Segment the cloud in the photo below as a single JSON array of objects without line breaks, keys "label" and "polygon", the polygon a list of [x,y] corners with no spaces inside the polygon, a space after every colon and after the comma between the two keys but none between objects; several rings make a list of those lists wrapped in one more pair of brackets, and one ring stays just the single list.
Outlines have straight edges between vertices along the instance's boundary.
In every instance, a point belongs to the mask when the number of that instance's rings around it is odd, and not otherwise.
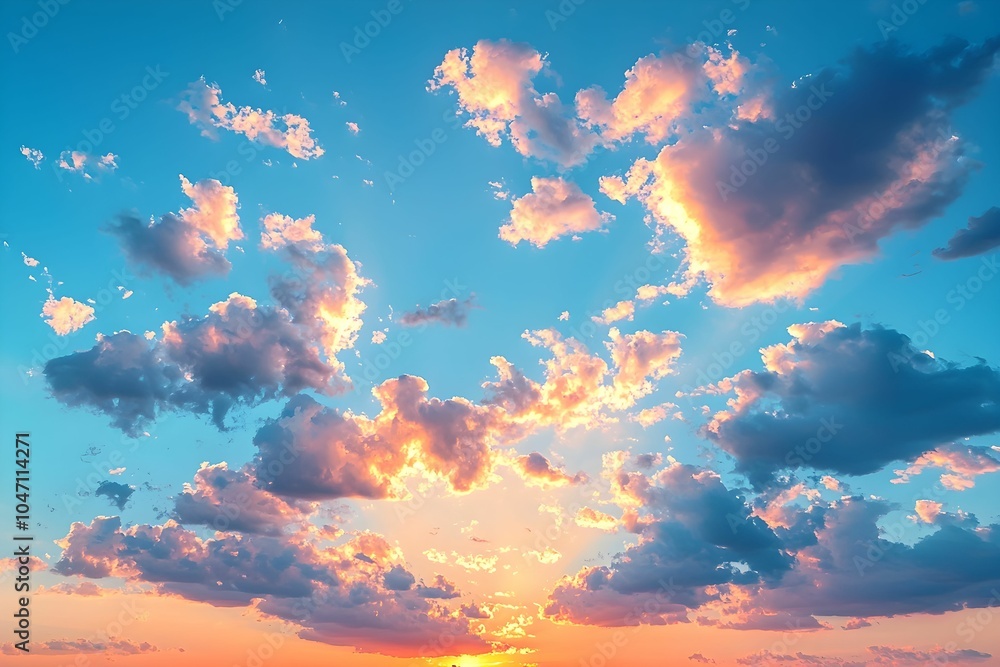
[{"label": "cloud", "polygon": [[558,177],[548,178],[534,176],[531,180],[532,192],[512,201],[512,209],[509,222],[500,228],[499,238],[515,246],[524,240],[539,248],[561,237],[600,229],[614,219],[613,215],[605,212],[599,213],[592,198],[582,192],[576,184]]},{"label": "cloud", "polygon": [[586,474],[580,473],[571,476],[563,470],[552,466],[549,460],[537,451],[528,455],[517,457],[515,468],[527,483],[544,488],[558,487],[580,483],[586,480]]},{"label": "cloud", "polygon": [[751,515],[743,497],[726,487],[714,471],[687,465],[673,463],[652,478],[626,468],[627,459],[606,455],[606,460],[612,461],[607,473],[614,494],[625,504],[643,508],[643,517],[634,512],[626,527],[640,535],[639,543],[629,547],[608,566],[586,567],[574,575],[561,579],[551,594],[543,613],[554,621],[607,626],[622,626],[686,622],[688,613],[715,598],[717,588],[728,583],[746,583],[776,580],[791,567],[791,559],[783,552],[780,540],[764,521]]},{"label": "cloud", "polygon": [[553,161],[567,168],[582,163],[597,141],[596,135],[587,131],[562,103],[555,93],[540,93],[535,89],[534,78],[547,70],[547,64],[542,55],[529,46],[501,40],[497,42],[481,40],[473,47],[471,55],[465,48],[450,50],[436,69],[427,89],[434,91],[450,86],[457,95],[459,110],[470,116],[465,125],[472,128],[492,146],[499,147],[506,138],[521,155]]},{"label": "cloud", "polygon": [[290,401],[280,417],[261,428],[253,441],[258,448],[257,475],[271,491],[289,497],[316,499],[345,497],[398,498],[406,491],[396,482],[403,469],[418,463],[428,474],[446,481],[455,492],[466,492],[488,482],[494,463],[493,447],[503,434],[503,413],[498,407],[477,405],[463,398],[441,399],[427,397],[428,384],[421,378],[406,375],[383,382],[372,391],[381,406],[381,412],[373,418],[323,407],[307,396],[297,396]]},{"label": "cloud", "polygon": [[894,461],[913,461],[944,443],[1000,430],[1000,372],[984,363],[965,368],[916,350],[908,337],[894,330],[878,327],[869,329],[832,323],[794,325],[788,328],[793,337],[790,343],[762,349],[765,371],[744,371],[716,385],[720,390],[736,392],[730,408],[715,415],[704,431],[706,436],[736,458],[738,470],[749,475],[754,484],[765,484],[777,470],[802,466],[833,473],[861,475],[877,471]]},{"label": "cloud", "polygon": [[180,178],[182,190],[194,203],[193,207],[163,215],[158,223],[144,223],[132,215],[123,215],[107,230],[117,238],[130,262],[167,274],[180,284],[185,285],[208,276],[228,274],[231,266],[224,253],[230,242],[244,238],[239,222],[237,196],[233,188],[213,179],[206,179],[193,184],[181,174]]},{"label": "cloud", "polygon": [[[354,347],[363,324],[362,316],[367,306],[358,295],[371,282],[360,274],[360,264],[351,260],[343,246],[337,244],[319,245],[312,234],[293,224],[292,228],[284,227],[280,230],[284,244],[277,248],[292,266],[292,274],[270,278],[270,291],[275,301],[289,313],[294,323],[305,331],[312,339],[320,342],[324,351],[332,361],[339,352]],[[343,364],[335,362],[338,371],[343,373]],[[303,238],[294,238],[298,233]]]},{"label": "cloud", "polygon": [[920,521],[929,524],[934,524],[938,516],[941,516],[942,504],[938,502],[927,500],[917,500],[915,504],[915,512]]},{"label": "cloud", "polygon": [[95,495],[100,496],[105,496],[110,502],[114,506],[122,510],[136,489],[129,485],[105,480],[100,483],[95,491]]},{"label": "cloud", "polygon": [[577,512],[574,518],[575,523],[580,527],[591,528],[612,532],[616,530],[618,526],[618,520],[606,513],[587,507],[582,507]]},{"label": "cloud", "polygon": [[620,301],[613,306],[609,306],[602,311],[600,315],[594,315],[591,319],[599,324],[611,324],[625,320],[631,322],[635,314],[635,304],[631,301]]},{"label": "cloud", "polygon": [[[557,582],[545,608],[545,615],[558,622],[611,626],[689,622],[739,630],[809,631],[823,628],[817,617],[871,618],[913,614],[934,614],[995,605],[1000,576],[1000,525],[980,527],[974,516],[933,514],[935,532],[915,540],[905,534],[914,525],[909,517],[891,521],[887,516],[896,506],[874,497],[845,497],[828,503],[812,491],[777,494],[770,499],[759,497],[753,512],[739,492],[728,489],[714,471],[676,463],[650,475],[636,470],[637,459],[622,451],[605,454],[605,473],[615,502],[624,509],[623,524],[640,539],[606,565],[586,568]],[[798,496],[806,505],[785,512],[783,506]]]},{"label": "cloud", "polygon": [[[138,524],[123,529],[119,517],[98,517],[89,524],[73,523],[67,536],[58,542],[64,551],[53,569],[57,574],[101,578],[112,576],[154,586],[160,595],[173,595],[222,607],[249,607],[252,603],[264,615],[289,622],[303,639],[341,646],[355,646],[359,651],[402,657],[451,655],[457,651],[470,654],[489,652],[493,647],[470,630],[468,619],[443,607],[437,600],[455,596],[454,586],[438,575],[430,585],[399,590],[402,553],[380,536],[362,531],[341,545],[320,544],[302,524],[290,526],[288,534],[276,536],[219,532],[207,540],[169,520],[163,525]],[[453,641],[446,646],[428,646],[428,639],[446,635]],[[394,590],[384,585],[387,578],[398,586]]]},{"label": "cloud", "polygon": [[102,155],[94,155],[80,151],[71,151],[67,150],[60,154],[57,166],[62,169],[80,174],[87,180],[92,180],[95,173],[114,171],[118,168],[117,160],[119,156],[109,153]]},{"label": "cloud", "polygon": [[30,162],[31,162],[36,169],[40,168],[40,164],[44,159],[44,154],[40,150],[27,147],[22,145],[20,149],[21,154]]},{"label": "cloud", "polygon": [[903,470],[895,470],[897,477],[890,481],[894,483],[907,483],[912,476],[918,475],[928,468],[939,468],[945,470],[940,479],[941,485],[955,492],[971,488],[975,485],[975,476],[1000,471],[1000,462],[988,448],[954,443],[948,445],[944,445],[922,454]]},{"label": "cloud", "polygon": [[768,650],[736,659],[738,665],[759,665],[780,664],[789,667],[865,667],[869,665],[884,665],[890,667],[922,667],[929,664],[961,665],[981,663],[992,658],[991,654],[985,653],[970,649],[959,649],[936,647],[922,650],[906,647],[868,646],[866,655],[846,658],[820,656],[798,652],[794,654],[783,654]]},{"label": "cloud", "polygon": [[230,103],[221,103],[222,90],[215,84],[207,84],[203,77],[197,81],[190,83],[182,95],[182,99],[177,108],[186,114],[190,122],[201,127],[203,136],[215,139],[215,129],[220,128],[242,134],[251,140],[285,150],[294,157],[306,160],[322,156],[324,151],[313,138],[308,120],[292,113],[278,115],[274,111],[257,109],[248,106],[237,107]]},{"label": "cloud", "polygon": [[263,86],[267,86],[266,75],[265,70],[261,69],[256,69],[252,77],[254,80]]},{"label": "cloud", "polygon": [[969,218],[967,227],[957,231],[948,242],[947,246],[943,248],[937,248],[932,252],[935,257],[945,260],[953,260],[985,253],[1000,246],[1000,208],[992,207],[980,216]]},{"label": "cloud", "polygon": [[636,160],[625,177],[602,177],[602,191],[620,201],[635,197],[647,207],[657,227],[658,246],[662,234],[675,234],[683,240],[687,283],[703,278],[710,284],[709,294],[716,303],[736,307],[788,297],[802,299],[842,266],[869,260],[877,254],[879,241],[902,229],[916,229],[939,215],[960,193],[975,163],[964,156],[965,144],[949,130],[949,113],[968,99],[991,70],[1000,39],[993,38],[978,46],[954,38],[922,54],[912,54],[893,41],[853,53],[839,66],[825,69],[772,95],[773,113],[690,130],[662,149],[654,160]]},{"label": "cloud", "polygon": [[849,497],[828,504],[815,503],[786,534],[787,544],[795,550],[795,567],[783,577],[780,586],[757,586],[733,613],[739,615],[760,609],[794,615],[796,623],[807,622],[814,616],[835,616],[866,618],[912,614],[938,614],[968,608],[995,606],[997,587],[1000,583],[1000,525],[977,527],[974,520],[967,527],[955,522],[938,522],[938,531],[914,541],[901,541],[912,524],[909,519],[891,521],[883,518],[895,507],[884,500]]},{"label": "cloud", "polygon": [[60,336],[68,335],[78,330],[95,319],[94,310],[91,306],[68,297],[63,297],[57,300],[50,294],[43,306],[41,317],[45,318],[45,322]]},{"label": "cloud", "polygon": [[[508,456],[499,456],[495,448],[513,444],[541,429],[599,425],[614,422],[613,412],[629,407],[636,399],[654,390],[654,382],[671,371],[671,362],[680,352],[675,332],[656,334],[645,332],[615,337],[609,345],[614,361],[614,376],[605,361],[591,354],[574,339],[562,340],[554,330],[527,333],[528,341],[549,351],[542,383],[529,379],[502,357],[490,359],[499,372],[496,381],[483,384],[488,396],[477,404],[462,396],[443,400],[428,396],[428,383],[419,377],[405,375],[385,381],[371,390],[381,408],[374,417],[324,407],[309,396],[292,397],[279,417],[260,428],[254,440],[257,447],[256,476],[268,491],[287,497],[315,500],[345,497],[400,499],[406,495],[401,479],[417,473],[446,482],[452,492],[462,493],[488,485],[497,464],[511,460]],[[583,479],[552,468],[545,456],[537,453],[514,463],[524,476],[556,483]]]},{"label": "cloud", "polygon": [[229,530],[252,534],[280,535],[285,527],[291,525],[304,518],[308,511],[303,504],[287,501],[261,489],[252,473],[246,469],[230,470],[226,462],[213,465],[203,462],[195,475],[193,484],[185,483],[183,490],[176,498],[173,518],[181,525],[204,525],[217,531]]},{"label": "cloud", "polygon": [[421,326],[433,323],[439,323],[446,326],[456,326],[460,327],[465,325],[470,310],[475,307],[475,294],[461,301],[455,298],[440,301],[429,306],[425,309],[418,306],[416,310],[403,313],[398,320],[402,326]]},{"label": "cloud", "polygon": [[304,252],[318,252],[324,249],[325,245],[321,233],[312,227],[315,222],[315,215],[310,215],[301,219],[294,219],[289,216],[276,213],[267,214],[261,221],[264,229],[261,234],[260,246],[264,249],[275,250],[288,246],[293,246]]},{"label": "cloud", "polygon": [[[91,640],[81,638],[74,640],[50,640],[41,642],[31,641],[31,652],[41,655],[91,654],[118,655],[133,655],[157,652],[158,648],[147,642],[136,642],[126,639]],[[8,655],[16,655],[24,653],[10,643],[0,644],[0,653]]]},{"label": "cloud", "polygon": [[198,414],[210,414],[217,427],[224,428],[224,419],[234,404],[254,405],[280,395],[293,395],[306,388],[329,394],[344,386],[334,368],[322,360],[317,349],[290,320],[285,310],[259,306],[251,299],[234,293],[225,301],[214,304],[205,317],[190,317],[164,324],[162,340],[158,342],[124,331],[102,337],[92,349],[49,360],[43,370],[53,396],[66,405],[87,407],[110,416],[114,426],[134,436],[161,411],[184,409]]}]

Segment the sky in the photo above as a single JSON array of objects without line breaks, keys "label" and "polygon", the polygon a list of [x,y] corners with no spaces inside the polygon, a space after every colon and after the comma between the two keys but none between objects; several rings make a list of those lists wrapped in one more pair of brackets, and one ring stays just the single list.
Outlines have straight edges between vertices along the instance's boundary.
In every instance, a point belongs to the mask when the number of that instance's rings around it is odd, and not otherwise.
[{"label": "sky", "polygon": [[[128,3],[21,0],[3,3],[0,229],[4,324],[0,340],[0,417],[11,458],[3,462],[3,551],[30,533],[30,656],[7,629],[0,650],[43,666],[120,664],[603,667],[607,665],[1000,665],[1000,495],[1000,344],[996,334],[1000,252],[998,74],[1000,7],[985,0],[813,3],[724,0],[695,3],[554,1],[459,4],[396,0],[344,3],[237,1]],[[15,529],[15,438],[30,433],[30,526]],[[18,605],[16,561],[2,561],[4,614]]]}]

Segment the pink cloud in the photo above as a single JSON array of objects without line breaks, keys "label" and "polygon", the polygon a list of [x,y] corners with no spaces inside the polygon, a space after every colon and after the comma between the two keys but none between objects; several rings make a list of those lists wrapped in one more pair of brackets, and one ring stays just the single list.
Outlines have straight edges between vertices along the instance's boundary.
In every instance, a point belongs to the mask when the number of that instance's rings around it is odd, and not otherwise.
[{"label": "pink cloud", "polygon": [[615,218],[611,214],[597,211],[594,201],[575,184],[560,178],[532,177],[531,182],[532,192],[512,201],[512,209],[509,223],[500,228],[500,238],[514,245],[526,241],[539,248],[561,237],[600,229]]},{"label": "pink cloud", "polygon": [[300,116],[289,113],[281,115],[269,110],[255,109],[249,106],[239,107],[221,101],[222,90],[215,84],[208,84],[202,78],[188,86],[177,109],[187,114],[190,122],[201,126],[203,136],[214,138],[216,127],[242,134],[252,140],[286,150],[291,156],[307,160],[322,156],[324,151],[313,138],[308,120]]}]

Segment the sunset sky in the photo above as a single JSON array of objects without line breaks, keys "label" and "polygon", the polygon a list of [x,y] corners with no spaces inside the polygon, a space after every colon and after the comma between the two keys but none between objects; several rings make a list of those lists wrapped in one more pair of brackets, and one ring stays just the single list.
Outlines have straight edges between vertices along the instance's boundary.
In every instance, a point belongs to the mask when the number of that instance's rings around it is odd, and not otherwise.
[{"label": "sunset sky", "polygon": [[[5,440],[2,553],[14,544],[14,433],[31,433],[32,665],[398,666],[766,665],[835,667],[1000,664],[1000,200],[1000,56],[1000,5],[984,0],[812,2],[385,1],[340,3],[219,0],[132,3],[19,0],[3,3],[1,276],[4,283],[0,415]],[[13,560],[0,562],[4,618],[15,608]],[[0,656],[25,658],[7,621]]]}]

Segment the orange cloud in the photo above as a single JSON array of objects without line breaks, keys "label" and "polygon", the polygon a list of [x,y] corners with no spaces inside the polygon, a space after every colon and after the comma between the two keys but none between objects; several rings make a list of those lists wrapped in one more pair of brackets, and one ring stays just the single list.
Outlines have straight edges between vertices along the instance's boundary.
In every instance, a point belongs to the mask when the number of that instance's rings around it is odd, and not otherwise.
[{"label": "orange cloud", "polygon": [[41,317],[45,318],[45,322],[59,335],[64,336],[76,331],[95,319],[94,310],[91,306],[68,297],[63,297],[57,300],[50,294],[43,306]]},{"label": "orange cloud", "polygon": [[553,178],[533,177],[531,181],[532,192],[514,200],[509,223],[500,228],[499,237],[514,246],[524,240],[539,248],[563,236],[597,230],[612,221],[615,217],[605,212],[599,213],[592,199],[580,190],[576,184],[557,177]]},{"label": "orange cloud", "polygon": [[183,98],[177,108],[187,114],[190,122],[201,126],[203,136],[215,138],[215,128],[221,128],[241,134],[252,140],[285,150],[295,158],[308,159],[321,157],[325,153],[312,136],[308,119],[290,113],[279,115],[272,111],[257,109],[247,106],[238,108],[231,103],[221,103],[222,90],[215,84],[207,84],[203,78],[190,84],[183,94]]}]

